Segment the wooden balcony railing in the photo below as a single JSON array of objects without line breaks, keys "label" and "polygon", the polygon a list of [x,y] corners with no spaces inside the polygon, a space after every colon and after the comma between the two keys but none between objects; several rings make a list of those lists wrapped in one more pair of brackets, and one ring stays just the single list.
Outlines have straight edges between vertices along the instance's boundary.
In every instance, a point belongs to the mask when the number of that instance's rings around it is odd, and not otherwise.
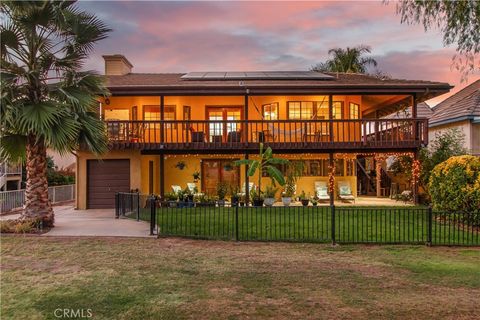
[{"label": "wooden balcony railing", "polygon": [[275,120],[271,121],[255,120],[238,120],[216,121],[201,120],[181,121],[107,121],[106,126],[109,140],[113,148],[129,148],[175,150],[220,150],[257,149],[260,142],[275,149],[285,150],[298,149],[340,149],[369,148],[373,149],[384,148],[411,148],[428,144],[428,119],[360,119],[358,120]]}]

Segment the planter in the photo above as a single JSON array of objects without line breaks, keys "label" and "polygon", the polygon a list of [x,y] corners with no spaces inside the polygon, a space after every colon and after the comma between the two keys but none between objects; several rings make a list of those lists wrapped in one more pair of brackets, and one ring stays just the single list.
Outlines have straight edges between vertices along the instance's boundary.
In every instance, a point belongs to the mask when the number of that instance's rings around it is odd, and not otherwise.
[{"label": "planter", "polygon": [[241,207],[244,207],[245,206],[245,202],[243,201],[241,201],[239,202]]},{"label": "planter", "polygon": [[218,200],[217,202],[219,207],[224,207],[225,205],[225,200]]},{"label": "planter", "polygon": [[262,199],[254,199],[253,202],[253,206],[256,207],[262,207],[264,203],[264,200]]},{"label": "planter", "polygon": [[317,202],[313,202],[312,204],[313,206],[317,206],[319,204]]},{"label": "planter", "polygon": [[273,206],[273,205],[275,202],[275,198],[265,198],[264,201],[265,206],[269,207]]},{"label": "planter", "polygon": [[291,204],[292,198],[290,197],[282,197],[282,202],[284,206],[289,206]]},{"label": "planter", "polygon": [[301,202],[303,206],[308,206],[308,205],[310,201],[307,199],[302,199]]},{"label": "planter", "polygon": [[239,202],[239,197],[234,197],[236,196],[232,197],[231,198],[231,205],[234,206],[238,206]]},{"label": "planter", "polygon": [[177,207],[177,202],[175,201],[168,201],[168,205],[170,208],[174,208]]}]

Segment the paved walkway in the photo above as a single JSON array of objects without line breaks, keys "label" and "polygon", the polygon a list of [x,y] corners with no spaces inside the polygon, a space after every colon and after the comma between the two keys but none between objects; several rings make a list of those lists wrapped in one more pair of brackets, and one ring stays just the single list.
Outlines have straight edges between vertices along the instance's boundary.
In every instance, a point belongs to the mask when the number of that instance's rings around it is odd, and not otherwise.
[{"label": "paved walkway", "polygon": [[102,236],[125,237],[149,237],[149,223],[142,221],[138,221],[127,219],[114,219],[114,209],[102,209],[76,210],[71,206],[60,206],[54,208],[55,214],[55,228],[42,236]]},{"label": "paved walkway", "polygon": [[[119,237],[149,237],[149,223],[142,221],[138,222],[134,220],[126,219],[115,219],[113,209],[103,209],[75,210],[73,206],[54,206],[55,218],[55,227],[42,236],[96,236]],[[19,218],[19,214],[5,215],[0,217],[1,220],[12,219]]]}]

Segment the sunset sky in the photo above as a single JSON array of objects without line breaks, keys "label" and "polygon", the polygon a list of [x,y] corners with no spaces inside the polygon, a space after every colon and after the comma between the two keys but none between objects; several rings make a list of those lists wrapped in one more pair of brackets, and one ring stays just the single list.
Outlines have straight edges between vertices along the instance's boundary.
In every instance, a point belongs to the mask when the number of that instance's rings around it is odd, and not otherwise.
[{"label": "sunset sky", "polygon": [[[453,93],[467,84],[460,82],[460,74],[451,68],[451,60],[455,52],[454,47],[444,48],[439,30],[425,32],[422,26],[411,26],[400,23],[400,17],[395,14],[395,2],[386,5],[381,2],[210,2],[164,2],[116,1],[94,2],[80,2],[80,7],[94,13],[114,30],[109,38],[100,42],[86,67],[103,72],[103,54],[123,53],[134,65],[134,72],[234,71],[243,70],[307,70],[313,65],[326,59],[330,48],[353,46],[364,44],[372,47],[372,56],[377,60],[379,69],[395,78],[416,79],[448,82],[456,86]],[[434,105],[446,97],[442,96],[430,101],[429,105]],[[477,74],[469,76],[468,83],[480,78]]]}]

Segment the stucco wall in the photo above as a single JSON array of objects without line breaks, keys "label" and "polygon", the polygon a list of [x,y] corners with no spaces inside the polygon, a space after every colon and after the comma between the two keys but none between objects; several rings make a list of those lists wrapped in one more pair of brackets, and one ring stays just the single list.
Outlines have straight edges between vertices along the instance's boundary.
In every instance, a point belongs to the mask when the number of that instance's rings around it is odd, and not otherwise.
[{"label": "stucco wall", "polygon": [[471,125],[470,121],[462,121],[453,123],[429,128],[429,145],[434,140],[436,135],[444,132],[447,130],[456,128],[462,133],[464,134],[465,138],[464,143],[464,147],[469,150],[472,150],[472,134]]}]

